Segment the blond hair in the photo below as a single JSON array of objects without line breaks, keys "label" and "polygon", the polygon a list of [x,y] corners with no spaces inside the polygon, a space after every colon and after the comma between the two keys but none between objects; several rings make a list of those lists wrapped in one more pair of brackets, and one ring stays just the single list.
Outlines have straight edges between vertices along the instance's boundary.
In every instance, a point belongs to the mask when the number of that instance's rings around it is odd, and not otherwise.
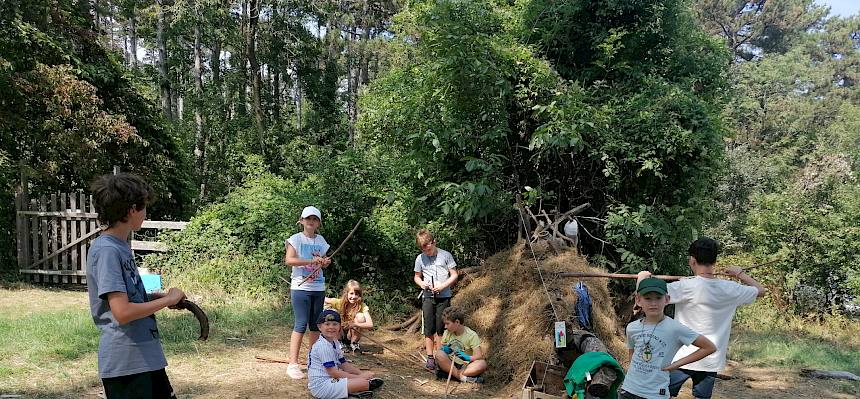
[{"label": "blond hair", "polygon": [[[342,315],[342,321],[344,324],[350,321],[354,320],[355,316],[361,312],[363,301],[363,290],[359,282],[351,279],[346,284],[342,292],[339,309],[335,309]],[[348,300],[348,294],[352,289],[358,297],[355,304],[350,304]]]},{"label": "blond hair", "polygon": [[421,248],[428,243],[435,241],[435,239],[431,232],[425,228],[421,228],[416,235],[416,243],[420,249]]}]

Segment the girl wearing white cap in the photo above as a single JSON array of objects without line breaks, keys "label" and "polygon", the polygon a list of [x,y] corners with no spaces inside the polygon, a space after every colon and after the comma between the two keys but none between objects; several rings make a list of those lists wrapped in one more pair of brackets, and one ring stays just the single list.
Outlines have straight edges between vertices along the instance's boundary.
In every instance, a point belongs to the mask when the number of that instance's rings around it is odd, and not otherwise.
[{"label": "girl wearing white cap", "polygon": [[284,263],[292,267],[291,282],[291,299],[294,317],[294,325],[290,342],[289,363],[287,373],[291,378],[298,379],[304,378],[304,374],[301,370],[298,363],[298,357],[302,339],[306,330],[310,328],[309,337],[309,348],[318,340],[320,333],[315,321],[322,311],[325,298],[325,280],[322,269],[331,263],[331,258],[324,256],[330,247],[324,238],[317,231],[321,225],[321,213],[319,209],[313,206],[308,206],[303,209],[299,223],[304,227],[302,231],[291,236],[285,243],[286,251]]}]

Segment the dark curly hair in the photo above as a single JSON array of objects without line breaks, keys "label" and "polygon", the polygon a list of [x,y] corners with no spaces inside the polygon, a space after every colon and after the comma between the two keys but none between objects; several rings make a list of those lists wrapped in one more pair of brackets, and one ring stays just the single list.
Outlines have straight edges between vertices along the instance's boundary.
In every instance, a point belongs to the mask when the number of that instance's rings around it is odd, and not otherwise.
[{"label": "dark curly hair", "polygon": [[94,181],[91,186],[95,208],[100,222],[107,227],[111,227],[118,222],[126,222],[128,211],[133,207],[139,211],[154,202],[154,193],[152,187],[143,179],[136,175],[125,173],[102,175]]},{"label": "dark curly hair", "polygon": [[466,315],[464,309],[458,306],[451,306],[443,310],[442,315],[443,319],[451,322],[458,321],[462,324],[464,324]]}]

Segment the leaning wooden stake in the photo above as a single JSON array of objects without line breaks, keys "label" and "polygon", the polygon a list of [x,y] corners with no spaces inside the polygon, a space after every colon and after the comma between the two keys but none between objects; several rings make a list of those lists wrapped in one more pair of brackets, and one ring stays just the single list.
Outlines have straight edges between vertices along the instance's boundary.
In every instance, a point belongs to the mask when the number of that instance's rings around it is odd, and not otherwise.
[{"label": "leaning wooden stake", "polygon": [[450,364],[449,368],[449,372],[447,378],[445,389],[445,393],[444,397],[447,399],[449,392],[449,388],[452,375],[454,367],[455,367],[454,363],[453,356],[449,356]]}]

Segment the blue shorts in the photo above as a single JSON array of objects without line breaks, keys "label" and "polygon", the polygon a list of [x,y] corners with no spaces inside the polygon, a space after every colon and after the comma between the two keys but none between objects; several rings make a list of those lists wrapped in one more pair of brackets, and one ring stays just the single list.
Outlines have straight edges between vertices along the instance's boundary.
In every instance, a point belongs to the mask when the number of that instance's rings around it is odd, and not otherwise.
[{"label": "blue shorts", "polygon": [[308,329],[313,332],[319,332],[316,322],[317,318],[322,311],[325,298],[325,291],[319,291],[291,290],[291,300],[294,316],[294,324],[293,331],[303,333]]},{"label": "blue shorts", "polygon": [[672,397],[677,397],[681,387],[688,378],[692,378],[693,384],[693,397],[700,399],[711,399],[717,373],[713,372],[700,371],[684,369],[678,369],[670,372],[670,379],[669,390]]}]

